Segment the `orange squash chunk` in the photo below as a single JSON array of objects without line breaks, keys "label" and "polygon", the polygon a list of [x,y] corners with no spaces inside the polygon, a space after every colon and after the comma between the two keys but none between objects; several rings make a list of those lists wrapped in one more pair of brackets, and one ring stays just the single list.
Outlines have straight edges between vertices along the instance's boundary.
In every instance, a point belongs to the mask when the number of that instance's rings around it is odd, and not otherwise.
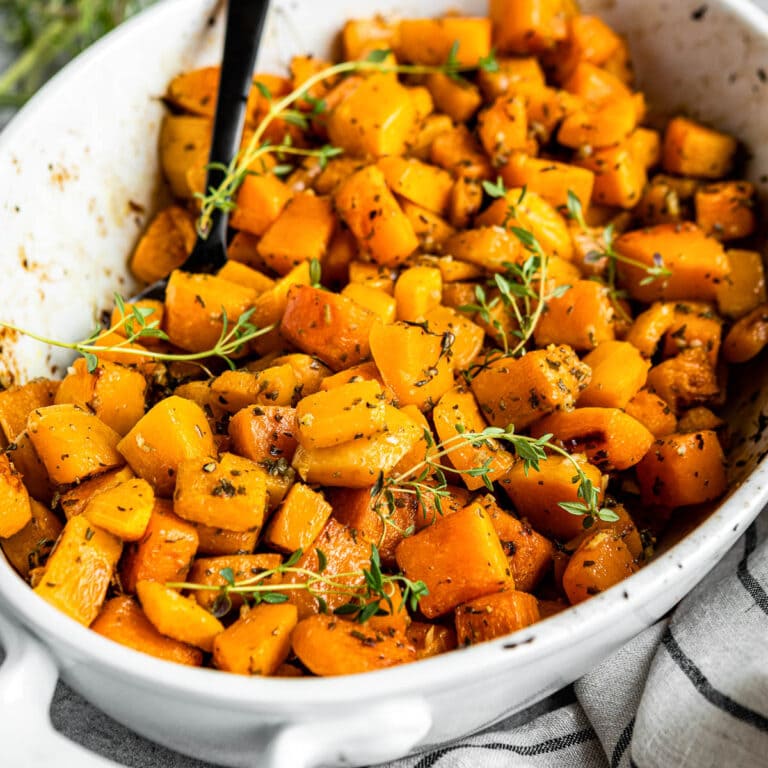
[{"label": "orange squash chunk", "polygon": [[395,52],[398,58],[407,61],[430,65],[440,65],[445,63],[454,45],[456,61],[461,65],[476,66],[479,59],[488,55],[491,48],[491,24],[489,19],[484,17],[454,16],[446,16],[441,18],[411,19],[403,19],[399,25],[399,31]]},{"label": "orange squash chunk", "polygon": [[460,645],[465,646],[488,641],[516,631],[537,622],[540,618],[538,601],[534,596],[522,591],[510,590],[477,598],[457,607],[455,616],[457,640]]},{"label": "orange squash chunk", "polygon": [[737,146],[736,140],[732,137],[706,127],[687,118],[676,117],[669,122],[665,131],[663,149],[663,165],[666,172],[687,176],[712,179],[722,178],[730,171]]},{"label": "orange squash chunk", "polygon": [[32,520],[32,509],[29,495],[20,475],[6,453],[0,453],[0,538],[6,538],[18,533]]},{"label": "orange squash chunk", "polygon": [[35,379],[23,385],[12,386],[0,392],[0,429],[5,440],[9,443],[14,441],[19,434],[25,430],[28,417],[33,410],[53,404],[56,393],[59,386],[59,382],[43,379]]},{"label": "orange squash chunk", "polygon": [[264,541],[269,547],[285,552],[290,553],[299,549],[306,550],[320,533],[333,510],[322,494],[313,490],[303,483],[296,483],[290,489],[281,505],[272,516],[264,535]]},{"label": "orange squash chunk", "polygon": [[580,407],[590,406],[620,408],[625,408],[645,384],[650,366],[650,362],[644,359],[636,347],[625,341],[608,340],[601,343],[583,358],[583,362],[590,367],[592,374],[590,383],[580,394],[577,402]]},{"label": "orange squash chunk", "polygon": [[158,212],[151,222],[138,244],[131,259],[131,271],[141,281],[150,284],[167,276],[184,262],[192,251],[196,236],[194,221],[191,215],[181,206],[172,205]]},{"label": "orange squash chunk", "polygon": [[25,526],[9,537],[0,537],[0,546],[7,559],[23,578],[27,579],[31,570],[44,564],[62,530],[63,526],[56,514],[47,507],[34,499],[30,499],[31,513],[31,518]]}]

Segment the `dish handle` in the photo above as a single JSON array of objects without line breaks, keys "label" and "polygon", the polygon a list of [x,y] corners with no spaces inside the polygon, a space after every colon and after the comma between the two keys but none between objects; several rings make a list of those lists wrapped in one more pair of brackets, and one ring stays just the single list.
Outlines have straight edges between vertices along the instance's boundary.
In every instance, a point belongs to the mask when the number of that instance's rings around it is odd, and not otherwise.
[{"label": "dish handle", "polygon": [[53,728],[50,717],[50,705],[59,675],[59,671],[50,653],[30,633],[8,618],[0,610],[0,642],[5,651],[5,659],[0,667],[0,743],[2,747],[2,764],[8,766],[32,766],[55,765],[59,768],[123,768],[116,763],[91,752],[63,736]]},{"label": "dish handle", "polygon": [[401,758],[422,742],[432,726],[432,714],[424,698],[400,698],[362,706],[358,713],[337,718],[324,718],[320,716],[314,721],[285,727],[276,737],[258,764],[258,768],[311,768],[322,765],[356,766],[376,764]]}]

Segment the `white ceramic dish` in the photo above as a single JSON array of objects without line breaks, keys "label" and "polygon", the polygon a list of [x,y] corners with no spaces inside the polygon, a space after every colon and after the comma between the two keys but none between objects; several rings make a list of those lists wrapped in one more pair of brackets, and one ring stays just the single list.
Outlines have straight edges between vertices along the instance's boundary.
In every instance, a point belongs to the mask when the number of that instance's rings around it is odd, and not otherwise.
[{"label": "white ceramic dish", "polygon": [[[667,611],[700,580],[734,542],[768,499],[768,465],[758,464],[766,445],[759,430],[765,375],[750,371],[731,407],[737,437],[732,457],[740,487],[697,529],[629,580],[577,607],[510,637],[405,667],[341,679],[253,679],[172,665],[118,646],[81,627],[34,595],[0,556],[0,637],[8,656],[0,671],[0,740],[3,766],[43,766],[55,759],[58,768],[92,768],[115,765],[72,744],[51,730],[47,709],[58,676],[107,713],[150,739],[217,764],[292,766],[374,763],[459,737],[501,719],[570,682]],[[110,35],[55,78],[0,135],[0,219],[2,223],[0,301],[1,318],[62,337],[79,337],[110,302],[112,290],[131,292],[124,261],[162,192],[157,169],[156,134],[163,108],[159,99],[169,79],[180,70],[217,60],[221,22],[207,23],[218,4],[213,0],[167,0]],[[582,4],[629,35],[641,85],[659,111],[685,110],[741,137],[753,154],[747,174],[765,193],[768,180],[768,106],[761,67],[768,61],[768,19],[745,0],[710,0],[703,15],[689,0],[593,0]],[[484,13],[486,2],[446,0],[282,0],[275,2],[260,66],[279,70],[293,52],[325,52],[342,19],[376,12],[427,15],[458,7],[467,12]],[[24,378],[59,371],[67,360],[32,343],[3,338],[3,374]]]}]

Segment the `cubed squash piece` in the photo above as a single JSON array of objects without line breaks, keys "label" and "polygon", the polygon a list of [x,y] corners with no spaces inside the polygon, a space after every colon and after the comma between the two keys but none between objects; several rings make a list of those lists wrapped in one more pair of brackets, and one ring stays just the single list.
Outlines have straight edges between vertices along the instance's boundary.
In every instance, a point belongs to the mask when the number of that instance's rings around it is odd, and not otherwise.
[{"label": "cubed squash piece", "polygon": [[588,169],[562,162],[530,156],[522,153],[514,153],[506,164],[499,170],[506,185],[513,187],[525,187],[530,191],[535,192],[556,208],[568,206],[568,192],[571,191],[579,200],[583,209],[587,210],[592,196],[595,179],[594,172]]},{"label": "cubed squash piece", "polygon": [[477,86],[464,79],[455,79],[441,72],[427,75],[426,84],[438,110],[444,113],[457,123],[464,123],[471,119],[480,107],[482,103],[482,96]]},{"label": "cubed squash piece", "polygon": [[289,364],[268,367],[255,373],[248,370],[226,370],[213,380],[210,389],[214,404],[228,413],[236,413],[242,409],[252,405],[292,406],[298,384],[293,368]]},{"label": "cubed squash piece", "polygon": [[296,419],[296,412],[294,408],[279,406],[257,406],[242,408],[230,420],[228,429],[234,452],[258,463],[283,459],[290,463],[296,448],[298,431]]},{"label": "cubed squash piece", "polygon": [[59,386],[59,382],[41,378],[30,381],[23,385],[13,385],[0,392],[0,428],[6,443],[12,443],[26,428],[28,416],[33,410],[53,404],[57,390]]},{"label": "cubed squash piece", "polygon": [[461,436],[470,433],[481,433],[487,425],[472,393],[459,388],[448,390],[433,408],[433,418],[436,432],[451,465],[461,473],[461,479],[469,490],[477,490],[486,484],[484,477],[467,474],[472,469],[487,466],[488,471],[485,478],[492,483],[507,473],[513,462],[512,456],[494,439],[485,440],[479,445],[473,445]]},{"label": "cubed squash piece", "polygon": [[722,241],[743,238],[752,235],[756,227],[755,204],[755,190],[753,185],[744,181],[726,181],[702,186],[696,191],[695,198],[696,222],[705,234],[713,236]]},{"label": "cubed squash piece", "polygon": [[638,567],[631,553],[623,540],[612,531],[600,530],[588,537],[577,549],[570,558],[563,575],[563,588],[571,604],[577,604],[608,589],[636,571]]},{"label": "cubed squash piece", "polygon": [[162,400],[149,411],[118,444],[118,449],[136,474],[149,482],[158,496],[171,497],[175,484],[178,465],[185,459],[203,459],[217,454],[214,441],[204,410],[196,403],[174,395]]},{"label": "cubed squash piece", "polygon": [[505,164],[514,150],[525,150],[528,144],[528,122],[526,106],[523,98],[519,97],[500,96],[488,107],[480,112],[478,119],[478,134],[484,149],[491,159],[494,166],[498,167]]},{"label": "cubed squash piece", "polygon": [[657,438],[665,436],[676,431],[677,419],[674,412],[668,403],[656,394],[646,389],[642,389],[625,406],[625,412],[641,423]]},{"label": "cubed squash piece", "polygon": [[162,121],[159,140],[160,160],[162,171],[169,183],[174,197],[181,198],[192,198],[195,191],[204,191],[195,189],[190,183],[191,177],[204,176],[209,153],[212,129],[212,120],[207,117],[188,115],[176,115],[166,114]]},{"label": "cubed squash piece", "polygon": [[215,637],[224,630],[223,625],[210,613],[199,605],[193,598],[185,597],[178,592],[154,581],[140,581],[137,585],[137,593],[144,613],[155,628],[162,634],[176,640],[196,647],[208,652],[212,651]]},{"label": "cubed squash piece", "polygon": [[737,142],[733,137],[709,128],[687,118],[676,117],[669,122],[665,131],[663,147],[663,167],[666,172],[687,176],[711,179],[720,179],[729,173],[737,147]]},{"label": "cubed squash piece", "polygon": [[326,448],[309,448],[299,445],[294,455],[293,466],[305,482],[338,487],[360,488],[372,486],[382,472],[386,476],[409,452],[423,436],[422,427],[409,417],[397,409],[387,405],[385,409],[385,423],[387,428],[373,435]]},{"label": "cubed squash piece", "polygon": [[[253,289],[233,283],[213,275],[195,274],[175,270],[169,278],[165,302],[164,328],[172,343],[190,352],[203,352],[214,348],[221,335],[223,327],[221,315],[225,314],[230,327],[235,324],[240,316],[254,305],[258,295]],[[250,322],[259,322],[253,316]]]},{"label": "cubed squash piece", "polygon": [[386,384],[395,392],[400,405],[414,404],[424,411],[428,410],[441,396],[453,386],[453,370],[448,358],[451,344],[450,335],[439,335],[426,330],[420,326],[398,322],[388,325],[377,325],[372,328],[369,339],[371,354]]},{"label": "cubed squash piece", "polygon": [[593,201],[598,204],[630,209],[637,205],[648,181],[644,164],[632,154],[627,144],[595,150],[592,154],[580,162],[582,166],[594,172]]},{"label": "cubed squash piece", "polygon": [[[422,207],[403,199],[401,203],[402,211],[411,224],[421,251],[427,253],[442,253],[446,242],[455,232],[454,228],[444,219],[436,214]],[[451,198],[453,201],[453,192]]]},{"label": "cubed squash piece", "polygon": [[202,666],[202,651],[187,644],[163,635],[150,622],[135,599],[128,595],[120,595],[107,601],[103,606],[98,616],[91,626],[93,631],[122,645],[164,660],[191,666]]},{"label": "cubed squash piece", "polygon": [[280,326],[281,335],[307,354],[315,355],[335,371],[360,363],[370,355],[369,335],[379,321],[374,313],[346,297],[308,286],[296,286],[289,291],[285,310]]},{"label": "cubed squash piece", "polygon": [[406,636],[394,630],[390,633],[360,627],[356,624],[332,616],[318,615],[306,618],[298,623],[292,634],[292,649],[304,665],[317,675],[326,676],[354,674],[382,669],[416,660],[416,653]]},{"label": "cubed squash piece", "polygon": [[330,390],[318,392],[303,399],[297,404],[296,410],[299,443],[308,448],[319,448],[328,447],[364,437],[368,437],[385,428],[385,395],[377,381],[361,381],[343,384]]},{"label": "cubed squash piece", "polygon": [[59,404],[36,409],[29,414],[28,429],[30,439],[51,480],[60,485],[69,484],[123,465],[125,461],[118,451],[120,435],[91,413],[73,404]]},{"label": "cubed squash piece", "polygon": [[520,358],[501,358],[490,362],[480,370],[471,383],[472,390],[486,419],[493,425],[505,428],[512,423],[518,432],[524,429],[541,416],[559,409],[569,410],[573,408],[580,393],[590,382],[590,370],[588,366],[580,362],[572,348],[565,346],[551,346],[546,349],[532,351]]},{"label": "cubed squash piece", "polygon": [[726,252],[730,268],[726,278],[717,286],[717,303],[720,314],[733,318],[742,317],[766,301],[766,289],[764,268],[761,254],[755,251],[733,249]]},{"label": "cubed squash piece", "polygon": [[322,260],[328,248],[336,223],[336,218],[329,198],[318,196],[308,192],[301,192],[290,200],[276,219],[264,234],[258,246],[258,251],[269,268],[281,275],[285,275],[301,262],[314,259],[318,261]]},{"label": "cubed squash piece", "polygon": [[345,153],[354,156],[403,155],[407,140],[418,118],[415,106],[408,90],[389,74],[377,73],[362,80],[357,86],[330,114],[328,120],[328,133],[332,144],[343,149]]},{"label": "cubed squash piece", "polygon": [[[490,179],[493,175],[493,169],[489,160],[482,147],[465,124],[460,124],[435,136],[430,149],[430,158],[431,162],[453,173],[457,178],[480,179]],[[455,226],[459,226],[456,222],[452,221]]]},{"label": "cubed squash piece", "polygon": [[275,281],[262,272],[247,265],[229,258],[222,268],[216,273],[218,277],[254,290],[256,293],[261,294],[274,287]]},{"label": "cubed squash piece", "polygon": [[79,483],[60,495],[60,504],[67,519],[83,513],[84,509],[93,497],[122,483],[135,478],[134,472],[128,466],[120,469],[111,470]]},{"label": "cubed squash piece", "polygon": [[7,453],[2,452],[0,456],[0,538],[6,538],[18,533],[32,521],[32,509],[29,494],[23,482],[22,477],[9,458]]},{"label": "cubed squash piece", "polygon": [[451,650],[455,650],[457,646],[457,639],[454,629],[441,624],[418,621],[413,621],[409,626],[406,633],[409,641],[415,646],[417,659],[429,658]]},{"label": "cubed squash piece", "polygon": [[176,486],[174,496],[174,512],[181,518],[192,522],[241,532],[260,528],[264,520],[267,501],[265,470],[251,460],[228,453],[223,453],[219,460],[194,458],[183,461],[178,466]]},{"label": "cubed squash piece", "polygon": [[[56,541],[62,530],[63,526],[56,514],[47,507],[34,499],[30,499],[31,517],[28,523],[15,533],[8,537],[0,537],[0,547],[8,560],[22,578],[27,579],[31,570],[44,565]],[[4,504],[3,509],[7,508]]]},{"label": "cubed squash piece", "polygon": [[26,430],[17,435],[13,442],[6,448],[31,497],[49,505],[56,492],[55,486],[49,477],[46,469],[39,457]]},{"label": "cubed squash piece", "polygon": [[[578,485],[573,479],[577,477],[573,463],[569,459],[559,456],[550,456],[539,464],[539,471],[526,471],[522,462],[517,463],[501,482],[502,487],[511,499],[520,517],[527,518],[537,532],[563,540],[568,540],[579,534],[583,529],[584,517],[570,513],[558,505],[563,502],[577,503],[581,500],[578,494]],[[584,473],[602,497],[602,477],[600,471],[588,462],[583,455],[573,455]]]},{"label": "cubed squash piece", "polygon": [[363,58],[373,50],[391,50],[396,42],[399,32],[399,24],[393,21],[389,21],[380,15],[369,18],[348,20],[344,25],[341,35],[342,46],[345,60],[355,60]]},{"label": "cubed squash piece", "polygon": [[[665,224],[625,233],[614,241],[614,249],[630,263],[621,260],[617,265],[621,285],[629,292],[631,298],[648,303],[657,299],[715,301],[719,286],[729,273],[729,263],[721,244],[713,238],[708,237],[693,223],[685,223],[679,225]],[[648,281],[648,268],[664,266],[670,273]]]},{"label": "cubed squash piece", "polygon": [[230,224],[233,228],[261,236],[273,225],[280,215],[291,197],[291,189],[270,171],[263,174],[252,174],[246,175],[237,193],[236,205],[230,215]]},{"label": "cubed squash piece", "polygon": [[521,242],[514,234],[499,226],[491,226],[468,229],[458,232],[447,240],[444,245],[444,252],[456,259],[470,263],[488,271],[505,272],[508,264],[520,263],[526,259],[526,252]]},{"label": "cubed squash piece", "polygon": [[199,544],[198,533],[194,526],[173,514],[171,502],[163,499],[157,499],[143,536],[139,541],[129,546],[121,563],[120,575],[123,588],[130,593],[135,593],[138,581],[151,580],[163,583],[169,581],[183,581],[187,575]]},{"label": "cubed squash piece", "polygon": [[625,408],[630,400],[636,395],[645,384],[650,364],[640,353],[635,346],[625,341],[608,340],[601,343],[584,358],[583,362],[591,368],[592,376],[589,385],[579,394],[578,403],[580,407],[591,406],[620,408]]},{"label": "cubed squash piece", "polygon": [[496,592],[512,581],[507,559],[491,520],[481,504],[473,503],[459,511],[437,520],[433,525],[402,541],[395,552],[398,566],[409,579],[424,581],[429,591],[420,601],[420,609],[428,619],[445,614],[464,602]]},{"label": "cubed squash piece", "polygon": [[313,490],[303,483],[296,483],[291,487],[281,505],[272,516],[264,536],[264,541],[270,547],[288,553],[301,549],[306,550],[320,533],[331,514],[332,508],[321,493]]},{"label": "cubed squash piece", "polygon": [[417,160],[394,156],[388,156],[378,159],[377,166],[382,172],[387,184],[394,193],[414,203],[438,214],[443,214],[447,209],[454,180],[447,171]]},{"label": "cubed squash piece", "polygon": [[496,56],[497,68],[480,69],[477,74],[477,81],[480,88],[487,101],[491,101],[500,96],[507,95],[526,95],[530,92],[535,92],[545,88],[546,84],[545,76],[537,57],[515,57]]},{"label": "cubed squash piece", "polygon": [[537,598],[532,595],[518,590],[508,590],[477,598],[458,606],[455,613],[457,639],[460,646],[466,646],[488,641],[524,628],[538,621],[540,617]]},{"label": "cubed squash piece", "polygon": [[259,536],[260,530],[238,532],[218,527],[199,524],[191,524],[196,531],[199,539],[198,554],[213,557],[236,555],[247,555],[254,552]]},{"label": "cubed squash piece", "polygon": [[373,261],[384,266],[397,266],[416,250],[418,243],[413,227],[387,185],[385,176],[377,166],[367,166],[346,178],[337,188],[334,194],[334,201],[337,211],[354,235],[360,248],[369,254]]},{"label": "cubed squash piece", "polygon": [[[649,370],[647,382],[648,388],[664,400],[677,412],[687,407],[709,401],[719,395],[720,387],[716,373],[710,362],[706,352],[698,347],[684,350],[674,357],[663,361]],[[724,347],[726,360],[728,343],[727,337]]]},{"label": "cubed squash piece", "polygon": [[685,434],[675,433],[655,441],[637,468],[637,476],[644,504],[659,504],[669,507],[685,506],[715,500],[725,493],[727,486],[726,460],[716,432],[707,429]]},{"label": "cubed squash piece", "polygon": [[93,525],[103,529],[125,541],[137,541],[145,534],[154,506],[154,493],[152,488],[145,480],[137,478],[125,481],[95,495],[86,505],[83,514]]},{"label": "cubed squash piece", "polygon": [[120,364],[103,361],[90,373],[85,358],[79,358],[75,362],[56,393],[55,404],[70,403],[91,411],[102,421],[122,436],[126,434],[144,414],[147,383],[145,377],[135,369]]},{"label": "cubed squash piece", "polygon": [[182,207],[173,205],[159,211],[152,220],[139,242],[132,256],[130,266],[132,272],[141,281],[150,284],[167,276],[175,269],[181,266],[192,251],[196,237],[194,221],[191,215]]},{"label": "cubed squash piece", "polygon": [[572,450],[584,452],[592,463],[604,471],[627,469],[641,460],[653,442],[653,436],[644,425],[618,408],[581,407],[571,411],[562,411],[548,415],[532,426],[531,434],[536,437],[552,433],[554,437]]},{"label": "cubed squash piece", "polygon": [[440,305],[442,296],[442,276],[439,268],[427,266],[415,266],[403,270],[397,280],[394,289],[394,297],[397,303],[397,319],[406,322],[423,322],[428,312]]},{"label": "cubed squash piece", "polygon": [[484,17],[454,16],[446,16],[439,18],[403,19],[399,25],[399,32],[395,52],[399,60],[429,65],[443,65],[453,50],[457,64],[471,67],[476,66],[481,58],[488,56],[491,48],[491,24],[489,19]]},{"label": "cubed squash piece", "polygon": [[369,310],[379,317],[385,323],[391,323],[396,319],[397,305],[394,297],[382,290],[363,283],[349,283],[341,290],[341,295],[353,301]]},{"label": "cubed squash piece", "polygon": [[67,522],[53,552],[49,558],[41,580],[33,590],[41,597],[69,616],[85,626],[89,626],[99,613],[122,550],[122,543],[111,534],[94,526],[82,516],[76,516]]},{"label": "cubed squash piece", "polygon": [[561,295],[551,297],[547,300],[545,309],[534,331],[534,337],[537,345],[543,346],[551,344],[568,345],[579,351],[593,349],[602,342],[613,340],[615,333],[613,322],[614,310],[607,287],[595,281],[587,280],[578,280]]},{"label": "cubed squash piece", "polygon": [[520,54],[543,52],[555,47],[556,43],[567,38],[567,29],[564,5],[560,0],[490,0],[489,14],[493,27],[493,42],[500,52]]},{"label": "cubed squash piece", "polygon": [[483,329],[460,312],[450,307],[440,305],[426,312],[425,317],[426,327],[430,332],[442,335],[448,333],[452,334],[453,338],[449,358],[454,369],[459,371],[467,369],[477,356],[482,348],[484,337]]},{"label": "cubed squash piece", "polygon": [[291,635],[298,621],[296,606],[289,604],[271,604],[263,603],[254,607],[215,638],[213,648],[214,663],[217,668],[232,673],[247,675],[274,675],[277,669],[288,657],[291,651]]},{"label": "cubed squash piece", "polygon": [[[596,172],[609,170],[608,162],[615,162],[615,153],[607,152],[608,148],[618,145],[626,141],[637,125],[637,109],[631,96],[620,96],[606,103],[589,102],[566,116],[557,132],[557,139],[560,144],[575,149],[587,147],[603,151],[597,156],[602,162],[591,162],[592,155],[587,156],[584,166]],[[622,161],[645,175],[645,165],[625,150]],[[601,195],[595,190],[595,201],[611,204],[606,200],[600,200]],[[600,189],[601,193],[608,186],[604,181]]]}]

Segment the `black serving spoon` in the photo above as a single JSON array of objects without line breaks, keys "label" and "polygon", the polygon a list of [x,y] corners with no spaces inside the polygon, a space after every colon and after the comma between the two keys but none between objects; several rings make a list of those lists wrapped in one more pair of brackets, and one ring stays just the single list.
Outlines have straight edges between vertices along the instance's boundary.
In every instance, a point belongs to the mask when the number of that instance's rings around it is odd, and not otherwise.
[{"label": "black serving spoon", "polygon": [[[245,108],[251,84],[255,60],[269,6],[269,0],[229,0],[227,14],[223,55],[205,189],[218,188],[225,176],[224,167],[228,166],[239,148]],[[192,253],[178,269],[194,273],[214,273],[226,262],[227,214],[217,208],[212,214],[209,232],[204,239],[198,234]],[[164,299],[168,281],[167,277],[149,285],[128,301],[133,302],[143,299]]]}]

